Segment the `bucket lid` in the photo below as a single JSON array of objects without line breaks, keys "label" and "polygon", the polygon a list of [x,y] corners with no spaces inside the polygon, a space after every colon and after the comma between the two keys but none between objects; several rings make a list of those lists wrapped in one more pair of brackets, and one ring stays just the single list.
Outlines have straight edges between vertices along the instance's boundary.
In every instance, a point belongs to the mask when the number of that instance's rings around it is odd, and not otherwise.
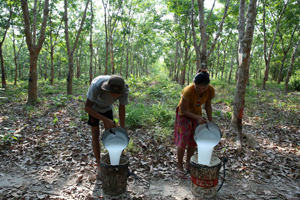
[{"label": "bucket lid", "polygon": [[213,137],[213,139],[220,141],[221,137],[221,132],[219,128],[215,123],[210,121],[211,122],[209,122],[205,124],[201,124],[196,127],[194,136],[194,140],[196,141],[200,138],[205,136],[203,135],[209,135]]}]

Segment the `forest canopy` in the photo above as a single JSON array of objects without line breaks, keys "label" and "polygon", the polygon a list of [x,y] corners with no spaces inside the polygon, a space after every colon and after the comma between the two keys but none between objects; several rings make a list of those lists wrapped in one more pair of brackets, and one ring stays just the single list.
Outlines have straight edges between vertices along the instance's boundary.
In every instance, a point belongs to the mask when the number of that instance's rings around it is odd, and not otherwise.
[{"label": "forest canopy", "polygon": [[[182,84],[190,81],[197,68],[196,63],[197,55],[193,39],[193,28],[197,42],[201,40],[199,25],[199,12],[196,1],[192,10],[192,1],[171,1],[165,0],[155,1],[149,0],[145,1],[131,0],[122,1],[118,0],[88,1],[48,1],[39,1],[27,0],[28,5],[30,28],[34,44],[38,45],[38,40],[43,32],[43,9],[47,6],[48,11],[44,35],[45,39],[38,56],[37,65],[37,71],[39,79],[50,79],[53,85],[53,77],[61,79],[70,76],[80,77],[85,76],[87,80],[100,74],[118,74],[128,76],[154,75],[162,68],[168,71],[170,77]],[[289,1],[257,1],[257,14],[252,45],[249,80],[263,85],[264,80],[271,80],[279,83],[285,80],[290,66],[293,53],[299,38],[299,0]],[[204,1],[204,13],[208,47],[215,45],[207,61],[207,67],[213,78],[234,81],[238,66],[238,45],[239,1],[230,1],[222,31],[218,32],[227,1],[216,1],[216,6],[212,7],[212,1]],[[0,18],[1,34],[1,49],[2,84],[6,84],[4,80],[16,81],[28,79],[30,68],[29,54],[26,41],[26,31],[24,17],[20,2],[10,1],[1,1],[1,14]],[[291,73],[292,77],[291,89],[299,89],[299,61],[297,54]],[[66,40],[66,20],[68,24],[68,36],[70,51]],[[72,56],[72,71],[70,67],[70,52]],[[215,43],[214,39],[217,34],[220,34]],[[191,19],[192,13],[194,22],[192,27]],[[160,69],[154,69],[158,62]]]}]

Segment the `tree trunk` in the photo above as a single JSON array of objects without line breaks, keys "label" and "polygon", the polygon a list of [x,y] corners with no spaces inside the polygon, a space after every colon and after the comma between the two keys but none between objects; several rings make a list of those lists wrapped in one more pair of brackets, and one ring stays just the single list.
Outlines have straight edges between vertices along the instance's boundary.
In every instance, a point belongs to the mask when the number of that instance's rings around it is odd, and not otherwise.
[{"label": "tree trunk", "polygon": [[285,84],[284,92],[286,95],[288,90],[288,86],[289,80],[291,75],[294,62],[294,60],[295,60],[299,45],[300,41],[300,36],[297,43],[297,44],[294,50],[293,54],[291,58],[290,66],[288,70],[286,79]]},{"label": "tree trunk", "polygon": [[[38,57],[44,41],[45,41],[45,33],[47,22],[48,15],[49,11],[49,0],[45,0],[43,15],[42,23],[41,28],[40,35],[37,45],[35,42],[36,31],[33,27],[33,30],[31,32],[30,25],[30,17],[28,8],[28,4],[27,0],[21,0],[21,5],[23,12],[24,23],[24,27],[26,39],[27,46],[30,54],[30,69],[29,73],[28,94],[28,98],[27,103],[30,104],[34,104],[37,100],[37,78],[38,80],[37,71],[37,65]],[[33,23],[34,28],[37,24]],[[33,19],[33,22],[36,22],[36,19]]]},{"label": "tree trunk", "polygon": [[280,84],[282,76],[282,72],[284,67],[285,60],[290,49],[292,42],[293,37],[296,30],[297,30],[298,24],[297,24],[290,38],[289,44],[286,50],[284,47],[285,47],[282,35],[281,35],[279,30],[280,37],[282,44],[283,53],[284,55],[281,61],[281,65],[278,75],[277,83]]},{"label": "tree trunk", "polygon": [[[179,45],[180,45],[178,40],[177,37],[177,33],[174,34],[176,34],[175,41],[176,39],[176,44],[175,55],[174,62],[175,66],[176,78],[175,77],[177,84],[179,80],[179,69],[180,67],[178,63],[179,51]],[[178,24],[178,19],[177,15],[174,16],[175,20],[175,24]]]},{"label": "tree trunk", "polygon": [[2,87],[5,88],[6,86],[6,73],[4,65],[3,55],[2,48],[2,41],[0,44],[0,54],[1,66],[2,80]]},{"label": "tree trunk", "polygon": [[99,50],[99,48],[97,48],[95,53],[93,54],[95,55],[94,58],[94,71],[93,73],[96,77],[97,75],[97,68],[98,62],[96,61],[98,61],[97,57],[97,53]]},{"label": "tree trunk", "polygon": [[93,7],[92,0],[91,1],[91,16],[92,14],[90,21],[90,45],[89,43],[90,49],[90,83],[92,82],[93,78],[93,42],[92,44],[93,40],[92,38],[93,28],[93,18],[94,16],[93,11]]},{"label": "tree trunk", "polygon": [[[128,75],[129,71],[129,51],[130,45],[128,41],[128,45],[126,51],[126,78],[127,80],[129,73]],[[129,40],[129,37],[128,38]]]},{"label": "tree trunk", "polygon": [[236,47],[237,48],[232,49],[232,53],[231,64],[230,71],[228,79],[228,83],[230,83],[232,74],[233,66],[234,61],[233,63],[235,56],[234,57],[235,51],[235,49],[237,49],[238,42],[236,43]]},{"label": "tree trunk", "polygon": [[192,0],[191,13],[191,23],[193,39],[194,48],[196,53],[196,69],[201,69],[201,62],[200,53],[201,53],[200,49],[200,45],[198,45],[196,35],[194,21],[194,0]]},{"label": "tree trunk", "polygon": [[50,80],[52,86],[54,82],[54,47],[51,47],[50,57],[51,59],[51,82]]},{"label": "tree trunk", "polygon": [[123,37],[123,42],[122,51],[120,65],[120,75],[122,75],[123,60],[124,53],[125,49],[125,40],[126,34],[124,34]]},{"label": "tree trunk", "polygon": [[71,95],[72,93],[73,95],[73,90],[72,86],[73,80],[73,58],[74,54],[77,44],[79,38],[84,22],[86,15],[87,10],[89,2],[89,0],[87,0],[86,5],[81,22],[80,27],[77,33],[75,41],[72,48],[70,46],[69,36],[68,27],[68,4],[67,0],[64,0],[65,14],[64,12],[65,28],[65,36],[67,49],[68,55],[68,61],[69,71],[67,79],[67,94]]},{"label": "tree trunk", "polygon": [[111,66],[111,71],[112,69],[111,73],[114,74],[115,74],[115,70],[114,57],[113,46],[113,42],[112,33],[110,33],[109,36],[109,51]]},{"label": "tree trunk", "polygon": [[[244,35],[240,34],[240,40],[239,57],[240,61],[238,77],[237,87],[236,91],[233,105],[234,105],[232,118],[231,122],[231,126],[233,130],[237,135],[238,146],[241,148],[242,122],[245,102],[246,85],[249,77],[249,66],[251,47],[255,25],[256,13],[256,0],[250,0],[248,8],[247,21],[246,30],[243,30],[242,25],[243,24],[239,24],[239,33],[244,31]],[[240,6],[240,13],[243,13],[243,9],[246,7]],[[245,0],[240,0],[240,5],[243,5],[245,2]],[[240,22],[245,20],[241,19],[240,18]],[[240,15],[240,17],[244,17],[244,15]]]},{"label": "tree trunk", "polygon": [[220,55],[219,54],[220,44],[218,44],[217,57],[217,63],[215,73],[215,77],[217,80],[218,72],[219,63]]},{"label": "tree trunk", "polygon": [[185,85],[185,80],[186,72],[188,57],[189,49],[188,40],[187,42],[188,38],[188,28],[186,24],[185,28],[184,47],[185,52],[184,53],[183,67],[181,81],[181,85]]},{"label": "tree trunk", "polygon": [[218,41],[218,39],[220,36],[222,32],[223,25],[226,17],[227,17],[227,11],[229,7],[230,3],[230,0],[227,0],[227,1],[224,11],[223,17],[221,23],[219,24],[219,28],[218,32],[217,32],[213,42],[210,49],[206,54],[206,61],[205,59],[206,65],[208,60],[210,56],[210,55],[214,49],[214,48]]},{"label": "tree trunk", "polygon": [[0,41],[0,55],[1,65],[2,81],[2,87],[6,88],[6,71],[4,66],[3,53],[2,46],[5,40],[7,33],[8,30],[10,26],[10,22],[12,14],[11,7],[10,8],[9,17],[6,24],[3,36],[2,41]]},{"label": "tree trunk", "polygon": [[14,28],[13,31],[13,44],[14,56],[15,72],[14,85],[17,85],[18,71],[19,68],[19,79],[20,77],[20,66],[18,65],[18,61],[19,55],[23,45],[24,41],[24,37],[23,36],[22,42],[19,48],[18,52],[16,52],[16,48],[15,39]]},{"label": "tree trunk", "polygon": [[223,79],[223,75],[225,67],[226,57],[227,52],[226,51],[227,46],[230,36],[228,36],[228,37],[225,44],[223,52],[224,54],[223,63],[221,75],[221,79]]},{"label": "tree trunk", "polygon": [[[50,52],[51,72],[50,77],[51,75],[51,79],[50,81],[52,86],[54,82],[54,47],[55,47],[58,36],[59,31],[63,20],[63,17],[62,19],[59,27],[56,34],[56,37],[53,43],[53,39],[51,25],[52,27],[51,22],[52,24],[51,15],[50,16],[50,21],[49,19],[50,27]],[[50,9],[53,10],[53,7]],[[53,3],[52,5],[54,5]]]},{"label": "tree trunk", "polygon": [[81,43],[79,51],[79,56],[78,53],[78,49],[77,52],[77,59],[76,57],[77,65],[77,77],[78,79],[81,75],[81,64],[82,56],[81,58],[82,54],[82,46],[83,42],[81,39]]},{"label": "tree trunk", "polygon": [[264,49],[265,67],[266,65],[265,70],[264,77],[262,87],[264,90],[266,87],[266,83],[268,79],[270,66],[270,62],[273,49],[273,45],[274,45],[277,33],[279,29],[280,21],[285,10],[287,5],[288,5],[289,1],[289,0],[285,3],[282,11],[277,21],[276,29],[273,36],[273,40],[270,46],[269,52],[267,54],[267,46],[266,35],[265,18],[265,0],[263,0],[263,11],[264,13],[263,18],[264,36]]},{"label": "tree trunk", "polygon": [[45,82],[47,79],[47,68],[48,66],[47,57],[45,57],[45,69],[44,78]]},{"label": "tree trunk", "polygon": [[106,15],[107,11],[106,12],[107,8],[107,4],[104,3],[104,0],[102,0],[104,11],[104,16],[105,32],[105,44],[106,48],[104,49],[106,49],[105,60],[105,69],[104,74],[107,75],[108,69],[108,65],[107,67],[108,61],[108,51],[109,47],[108,36],[107,19],[107,13]]}]

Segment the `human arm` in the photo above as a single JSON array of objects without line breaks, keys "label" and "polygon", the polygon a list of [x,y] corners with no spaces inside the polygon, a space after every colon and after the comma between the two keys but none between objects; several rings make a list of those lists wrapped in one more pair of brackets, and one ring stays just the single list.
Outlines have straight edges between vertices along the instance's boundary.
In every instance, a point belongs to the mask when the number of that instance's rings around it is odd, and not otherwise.
[{"label": "human arm", "polygon": [[87,99],[85,105],[85,111],[92,116],[98,119],[103,121],[103,122],[106,126],[108,129],[112,128],[116,126],[114,123],[114,121],[104,116],[99,113],[93,108],[94,102],[90,101],[92,100]]},{"label": "human arm", "polygon": [[199,123],[202,124],[206,123],[208,121],[205,118],[199,115],[193,113],[186,108],[188,108],[189,100],[188,100],[183,97],[182,96],[181,106],[180,104],[181,108],[181,113],[182,113],[186,116],[190,118],[198,120]]},{"label": "human arm", "polygon": [[212,109],[211,102],[212,98],[209,98],[205,103],[205,108],[207,115],[207,117],[209,121],[213,121],[212,116]]},{"label": "human arm", "polygon": [[125,105],[119,105],[119,112],[120,126],[125,129],[125,114],[126,112]]}]

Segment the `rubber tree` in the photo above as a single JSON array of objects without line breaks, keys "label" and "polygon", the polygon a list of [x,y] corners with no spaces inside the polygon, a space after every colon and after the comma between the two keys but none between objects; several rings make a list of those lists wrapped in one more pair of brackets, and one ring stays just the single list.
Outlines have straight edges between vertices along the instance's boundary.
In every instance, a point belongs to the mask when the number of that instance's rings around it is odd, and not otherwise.
[{"label": "rubber tree", "polygon": [[72,93],[73,95],[73,88],[72,86],[74,73],[73,70],[73,62],[74,52],[75,52],[79,37],[83,27],[86,16],[86,14],[90,0],[87,0],[86,4],[81,21],[80,26],[77,32],[75,40],[73,43],[73,46],[71,46],[70,41],[69,31],[68,16],[68,7],[69,5],[67,0],[64,0],[64,12],[65,32],[65,37],[67,49],[68,57],[68,62],[69,70],[67,80],[67,94],[71,95]]},{"label": "rubber tree", "polygon": [[12,5],[5,1],[4,2],[0,4],[1,12],[2,12],[0,16],[0,31],[1,35],[0,42],[0,59],[1,65],[2,83],[2,87],[6,88],[6,73],[4,65],[3,52],[2,48],[9,28],[10,28],[10,23],[12,15]]},{"label": "rubber tree", "polygon": [[177,74],[173,77],[179,84],[184,85],[186,81],[185,82],[186,77],[186,73],[188,66],[188,60],[191,56],[191,47],[193,46],[191,42],[191,25],[190,21],[191,11],[191,1],[168,1],[167,6],[168,4],[168,9],[173,15],[173,22],[171,25],[166,23],[167,27],[161,27],[168,33],[170,40],[175,41],[175,46],[173,54],[174,54],[172,63],[174,63],[173,69],[171,69],[170,74]]},{"label": "rubber tree", "polygon": [[242,123],[245,104],[246,87],[249,77],[249,68],[251,47],[252,43],[255,26],[256,14],[256,0],[249,0],[249,4],[248,6],[246,28],[245,25],[245,0],[240,0],[240,12],[238,29],[239,33],[239,42],[240,40],[239,49],[239,64],[238,77],[233,105],[233,113],[231,123],[231,131],[237,134],[237,139],[238,147],[241,148]]},{"label": "rubber tree", "polygon": [[264,51],[265,67],[264,80],[263,78],[262,88],[265,89],[266,87],[266,83],[268,79],[270,67],[270,63],[272,54],[273,48],[275,42],[276,36],[280,27],[280,22],[282,17],[289,2],[289,0],[284,4],[282,9],[277,19],[276,26],[276,28],[274,32],[272,41],[268,50],[267,45],[267,32],[265,23],[266,19],[266,1],[268,0],[262,0],[263,4],[263,24],[264,42]]},{"label": "rubber tree", "polygon": [[93,8],[92,0],[91,0],[90,11],[91,11],[90,26],[90,45],[89,43],[90,49],[90,68],[89,72],[90,78],[90,83],[92,82],[93,76],[93,36],[92,38],[93,34],[93,21],[94,17]]},{"label": "rubber tree", "polygon": [[286,43],[283,36],[279,30],[279,35],[282,47],[282,50],[283,56],[281,60],[281,66],[279,70],[277,79],[277,83],[280,84],[282,76],[282,72],[284,68],[285,61],[287,57],[288,53],[291,48],[294,35],[294,34],[297,29],[298,25],[297,23],[289,39],[289,41],[286,46]]},{"label": "rubber tree", "polygon": [[[219,28],[212,42],[210,49],[208,51],[208,43],[209,37],[206,31],[207,27],[206,26],[204,11],[204,0],[197,0],[198,9],[199,13],[198,17],[199,19],[199,27],[201,38],[199,45],[198,42],[196,38],[194,28],[193,31],[194,46],[196,53],[197,57],[196,58],[196,64],[198,69],[208,70],[207,69],[207,62],[209,58],[210,55],[214,49],[215,45],[216,45],[221,34],[224,22],[227,15],[227,11],[229,7],[230,3],[230,0],[227,0],[227,2],[225,6],[224,11],[223,17],[219,25]],[[194,13],[194,0],[192,0],[192,13]],[[191,22],[193,27],[195,26],[193,22],[195,21],[191,20]],[[193,20],[193,15],[192,18]]]},{"label": "rubber tree", "polygon": [[290,63],[290,66],[288,70],[287,75],[285,82],[285,84],[284,93],[287,94],[288,88],[289,79],[290,79],[294,63],[297,54],[300,41],[300,36],[297,43],[297,44],[292,55]]},{"label": "rubber tree", "polygon": [[299,20],[298,16],[300,15],[299,5],[297,5],[297,2],[292,0],[287,7],[285,14],[283,17],[284,23],[281,23],[280,29],[278,30],[279,40],[279,44],[281,44],[281,50],[280,54],[282,57],[281,61],[281,65],[278,74],[277,81],[278,85],[283,79],[283,72],[286,66],[285,61],[289,58],[290,54],[292,54],[291,50],[296,44],[297,40],[297,36],[295,36],[295,34],[299,29],[300,28],[299,24]]},{"label": "rubber tree", "polygon": [[49,36],[47,39],[50,40],[45,42],[48,43],[48,51],[50,55],[50,82],[52,86],[54,82],[54,50],[59,41],[58,42],[59,36],[59,32],[61,29],[62,23],[64,18],[56,14],[57,13],[58,13],[57,7],[54,5],[58,2],[56,1],[51,1],[50,6],[49,23],[49,28],[48,32]]},{"label": "rubber tree", "polygon": [[45,31],[46,29],[49,10],[49,0],[45,0],[44,3],[42,23],[40,29],[38,42],[37,39],[37,14],[38,16],[37,9],[37,0],[34,1],[33,15],[33,19],[31,21],[30,17],[28,5],[28,1],[26,0],[21,0],[21,5],[23,13],[24,24],[24,28],[26,39],[27,47],[29,51],[30,55],[30,68],[29,72],[28,93],[28,98],[27,103],[30,104],[35,104],[37,100],[37,82],[38,78],[37,69],[37,65],[39,54],[45,40]]}]

